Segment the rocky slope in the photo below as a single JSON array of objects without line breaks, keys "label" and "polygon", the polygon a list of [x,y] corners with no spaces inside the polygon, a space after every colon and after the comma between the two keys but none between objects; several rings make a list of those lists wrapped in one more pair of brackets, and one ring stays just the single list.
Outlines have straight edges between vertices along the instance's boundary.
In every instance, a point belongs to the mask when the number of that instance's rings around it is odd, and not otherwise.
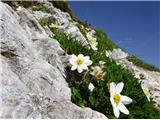
[{"label": "rocky slope", "polygon": [[37,16],[39,16],[39,13],[31,13],[33,12],[24,8],[18,11],[14,11],[11,7],[6,4],[1,2],[0,5],[1,17],[0,21],[1,25],[0,27],[1,45],[1,53],[0,57],[2,66],[0,82],[1,87],[0,102],[0,118],[106,118],[103,114],[99,113],[88,108],[81,108],[77,106],[71,102],[71,91],[65,79],[64,70],[64,66],[61,59],[65,58],[64,57],[64,51],[60,47],[59,43],[55,40],[50,40],[48,37],[48,32],[39,24],[37,20]]},{"label": "rocky slope", "polygon": [[[107,118],[104,115],[89,108],[81,108],[71,102],[71,91],[65,79],[65,71],[64,67],[68,65],[67,64],[68,57],[57,41],[47,37],[52,34],[52,28],[60,29],[64,33],[71,36],[76,38],[76,40],[81,41],[83,46],[87,46],[89,44],[82,32],[77,25],[78,23],[72,19],[69,13],[62,11],[54,6],[49,2],[45,2],[44,6],[49,10],[49,12],[41,11],[34,11],[29,8],[27,9],[21,6],[14,9],[10,6],[4,3],[0,2],[0,8],[1,14],[0,19],[1,53],[0,58],[1,62],[0,93],[0,118]],[[121,64],[127,69],[133,72],[133,74],[141,80],[143,85],[150,89],[151,96],[157,103],[157,105],[160,105],[160,72],[149,71],[145,69],[139,67],[130,62],[126,58],[128,54],[118,49],[116,49],[109,53],[111,54],[108,56],[117,61],[117,63]],[[56,25],[54,24],[50,27],[43,25],[40,21],[44,19],[44,18],[50,18],[55,21]],[[92,36],[96,32],[92,29],[86,28],[86,34]],[[145,76],[144,80],[138,75],[142,74]],[[82,24],[81,27],[85,27]],[[96,37],[94,40],[96,41]]]}]

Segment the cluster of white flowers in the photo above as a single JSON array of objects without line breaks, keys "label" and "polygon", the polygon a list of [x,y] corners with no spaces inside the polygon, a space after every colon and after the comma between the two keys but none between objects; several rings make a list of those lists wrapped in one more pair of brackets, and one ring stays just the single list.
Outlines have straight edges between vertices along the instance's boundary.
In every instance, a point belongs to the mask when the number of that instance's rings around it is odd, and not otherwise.
[{"label": "cluster of white flowers", "polygon": [[[113,81],[110,85],[110,99],[113,109],[114,115],[118,118],[120,114],[120,110],[123,113],[128,115],[129,113],[128,109],[123,105],[125,104],[130,104],[132,101],[132,99],[126,96],[124,96],[120,94],[123,89],[124,85],[124,83],[122,82],[116,85]],[[82,70],[88,70],[88,65],[89,67],[92,63],[92,62],[89,57],[90,56],[85,56],[82,54],[80,54],[77,56],[73,54],[69,60],[70,64],[72,65],[71,69],[72,71],[78,69],[76,70],[80,73],[84,71]],[[104,66],[105,62],[103,61],[99,61],[99,66],[92,67],[93,71],[89,73],[94,76],[98,79],[102,79],[105,74],[105,73],[102,69]],[[89,92],[93,92],[94,88],[95,88],[93,84],[90,82],[88,86],[88,89],[91,91]],[[143,91],[146,92],[146,89]]]}]

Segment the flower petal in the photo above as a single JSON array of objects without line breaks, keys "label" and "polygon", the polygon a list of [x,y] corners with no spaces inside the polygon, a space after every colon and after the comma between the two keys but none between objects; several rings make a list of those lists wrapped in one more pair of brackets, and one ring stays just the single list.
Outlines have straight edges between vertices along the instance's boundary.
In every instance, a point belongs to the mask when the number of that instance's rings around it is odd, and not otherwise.
[{"label": "flower petal", "polygon": [[69,60],[69,61],[71,65],[75,65],[75,60],[76,62],[77,58],[74,54],[72,54],[70,59]]},{"label": "flower petal", "polygon": [[123,90],[124,84],[123,82],[119,82],[121,83],[117,84],[116,89],[116,93],[119,93]]},{"label": "flower petal", "polygon": [[87,61],[91,58],[88,56],[86,56],[84,57],[85,61]]},{"label": "flower petal", "polygon": [[78,57],[83,58],[84,58],[84,55],[83,54],[79,54]]},{"label": "flower petal", "polygon": [[87,60],[85,64],[88,66],[92,64],[93,62],[90,60],[88,60],[88,62]]},{"label": "flower petal", "polygon": [[77,70],[77,65],[73,65],[71,68],[71,69],[73,72],[76,68]]},{"label": "flower petal", "polygon": [[116,117],[117,118],[119,118],[120,112],[118,108],[116,107],[113,108],[114,114]]},{"label": "flower petal", "polygon": [[111,82],[110,85],[110,95],[113,91],[114,93],[116,89],[116,84],[113,82]]},{"label": "flower petal", "polygon": [[86,64],[83,64],[79,66],[81,67],[81,68],[85,70],[88,70],[88,68]]},{"label": "flower petal", "polygon": [[95,72],[102,71],[102,70],[99,66],[95,66],[94,68]]},{"label": "flower petal", "polygon": [[74,59],[76,59],[78,57],[74,54],[72,54],[71,58]]},{"label": "flower petal", "polygon": [[69,60],[70,64],[73,65],[75,64],[75,60],[77,60],[72,58],[70,59]]},{"label": "flower petal", "polygon": [[88,89],[92,92],[94,88],[94,85],[91,83],[89,83]]},{"label": "flower petal", "polygon": [[149,102],[150,102],[150,94],[146,94],[146,96]]},{"label": "flower petal", "polygon": [[130,104],[132,101],[132,99],[126,96],[121,95],[121,102],[124,104]]},{"label": "flower petal", "polygon": [[78,73],[81,73],[83,70],[79,65],[77,68]]},{"label": "flower petal", "polygon": [[127,115],[129,114],[129,112],[127,108],[121,103],[119,103],[118,106],[119,110],[123,113]]},{"label": "flower petal", "polygon": [[111,96],[110,99],[113,109],[114,114],[116,118],[119,118],[120,112],[117,106],[116,105],[116,104]]}]

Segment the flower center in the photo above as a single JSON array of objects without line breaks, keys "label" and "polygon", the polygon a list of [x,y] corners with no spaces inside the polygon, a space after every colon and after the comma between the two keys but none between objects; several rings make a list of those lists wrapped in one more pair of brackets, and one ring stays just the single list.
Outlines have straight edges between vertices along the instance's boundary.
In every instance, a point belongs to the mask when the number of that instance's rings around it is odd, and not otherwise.
[{"label": "flower center", "polygon": [[120,95],[119,94],[115,94],[113,97],[115,103],[118,104],[120,101]]},{"label": "flower center", "polygon": [[78,58],[76,62],[76,64],[80,65],[84,63],[84,59],[80,58]]}]

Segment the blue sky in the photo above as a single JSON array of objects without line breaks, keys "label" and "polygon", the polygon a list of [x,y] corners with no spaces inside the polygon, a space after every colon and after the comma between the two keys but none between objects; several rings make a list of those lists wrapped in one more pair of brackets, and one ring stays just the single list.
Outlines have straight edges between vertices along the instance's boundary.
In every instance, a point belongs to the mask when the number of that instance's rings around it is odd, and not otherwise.
[{"label": "blue sky", "polygon": [[137,1],[131,2],[127,1],[123,2],[101,1],[102,2],[92,1],[84,2],[80,1],[76,2],[77,1],[70,1],[70,3],[71,7],[79,19],[83,20],[87,20],[91,25],[97,28],[100,28],[105,31],[110,38],[117,44],[125,50],[130,53],[137,56],[148,63],[152,64],[158,67],[160,67],[160,2],[143,2]]}]

